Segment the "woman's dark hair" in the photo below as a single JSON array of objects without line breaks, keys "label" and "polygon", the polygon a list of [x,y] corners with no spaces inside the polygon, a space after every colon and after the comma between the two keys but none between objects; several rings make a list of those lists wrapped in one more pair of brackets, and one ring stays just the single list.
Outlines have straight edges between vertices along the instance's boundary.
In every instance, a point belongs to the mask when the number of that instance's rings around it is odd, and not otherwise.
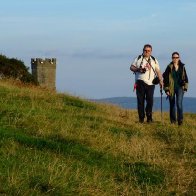
[{"label": "woman's dark hair", "polygon": [[174,54],[175,56],[175,54],[179,56],[180,56],[178,52],[173,52],[172,54],[172,58]]},{"label": "woman's dark hair", "polygon": [[[172,58],[175,54],[178,55],[180,57],[179,53],[177,52],[173,52],[172,54]],[[181,60],[179,60],[178,64],[182,64]]]}]

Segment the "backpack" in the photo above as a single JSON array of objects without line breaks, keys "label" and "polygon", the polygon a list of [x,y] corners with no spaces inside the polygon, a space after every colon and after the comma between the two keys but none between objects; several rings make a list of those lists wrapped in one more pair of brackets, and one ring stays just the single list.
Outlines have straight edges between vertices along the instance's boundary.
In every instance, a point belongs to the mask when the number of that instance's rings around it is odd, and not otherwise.
[{"label": "backpack", "polygon": [[[155,63],[156,65],[156,61],[155,57],[151,56],[150,56],[153,60]],[[139,55],[137,59],[137,61],[142,57],[143,59],[143,55]]]}]

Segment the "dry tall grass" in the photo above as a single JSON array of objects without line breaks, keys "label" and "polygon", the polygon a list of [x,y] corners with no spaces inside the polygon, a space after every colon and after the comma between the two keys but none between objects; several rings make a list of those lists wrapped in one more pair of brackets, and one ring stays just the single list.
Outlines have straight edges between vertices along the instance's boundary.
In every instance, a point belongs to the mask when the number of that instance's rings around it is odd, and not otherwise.
[{"label": "dry tall grass", "polygon": [[153,113],[154,123],[150,124],[138,124],[137,112],[132,110],[125,110],[116,106],[92,103],[69,95],[60,94],[37,87],[26,86],[14,81],[1,81],[0,86],[0,127],[0,155],[1,159],[0,170],[0,193],[4,194],[25,195],[43,194],[60,195],[138,195],[142,194],[147,195],[194,195],[196,192],[196,122],[196,114],[185,114],[185,120],[183,126],[170,125],[167,112],[163,113],[163,119],[162,123],[160,112]]}]

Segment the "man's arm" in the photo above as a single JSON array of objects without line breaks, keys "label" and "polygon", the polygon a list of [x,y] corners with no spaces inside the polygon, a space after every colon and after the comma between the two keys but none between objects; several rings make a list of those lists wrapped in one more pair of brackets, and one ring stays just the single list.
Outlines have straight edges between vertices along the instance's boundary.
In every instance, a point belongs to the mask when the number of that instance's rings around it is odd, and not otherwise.
[{"label": "man's arm", "polygon": [[138,68],[136,66],[132,65],[131,64],[130,70],[134,72],[138,72]]},{"label": "man's arm", "polygon": [[160,82],[160,84],[163,88],[163,78],[161,73],[159,69],[155,68],[155,70]]}]

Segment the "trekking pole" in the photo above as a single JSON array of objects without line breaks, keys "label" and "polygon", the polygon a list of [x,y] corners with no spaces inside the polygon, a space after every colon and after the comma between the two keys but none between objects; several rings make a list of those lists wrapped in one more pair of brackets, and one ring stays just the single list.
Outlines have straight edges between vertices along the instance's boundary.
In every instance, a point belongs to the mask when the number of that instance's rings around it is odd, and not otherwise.
[{"label": "trekking pole", "polygon": [[160,88],[161,100],[161,123],[163,118],[162,117],[162,96],[163,94],[162,89],[162,85]]}]

